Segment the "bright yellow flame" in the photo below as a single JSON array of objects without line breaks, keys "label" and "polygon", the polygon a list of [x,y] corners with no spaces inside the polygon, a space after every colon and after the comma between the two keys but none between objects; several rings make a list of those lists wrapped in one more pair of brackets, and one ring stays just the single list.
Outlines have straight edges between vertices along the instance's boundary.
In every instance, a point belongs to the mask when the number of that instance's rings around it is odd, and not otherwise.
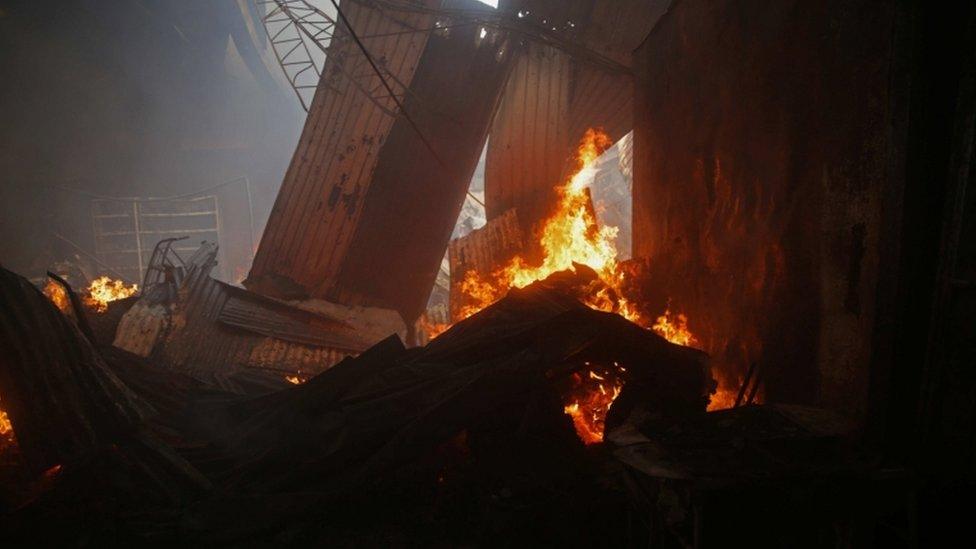
[{"label": "bright yellow flame", "polygon": [[[584,265],[595,271],[608,288],[618,289],[623,281],[623,274],[619,269],[615,239],[619,230],[615,227],[600,227],[594,215],[588,189],[596,174],[596,161],[601,153],[613,143],[604,132],[590,128],[585,132],[577,152],[577,170],[562,186],[555,188],[559,199],[556,210],[542,225],[539,242],[542,250],[542,263],[532,266],[520,255],[516,255],[503,267],[492,273],[490,280],[484,280],[474,270],[466,273],[460,287],[461,292],[469,297],[469,303],[460,312],[461,319],[468,317],[501,298],[511,287],[522,288],[547,277],[556,272],[574,269],[574,263]],[[610,295],[608,289],[602,289],[586,300],[588,305],[600,310],[617,312],[632,320],[632,311],[623,300]]]},{"label": "bright yellow flame", "polygon": [[114,280],[106,276],[102,276],[92,281],[88,289],[88,294],[84,299],[85,304],[93,310],[100,313],[107,311],[109,303],[118,300],[130,297],[138,292],[138,286],[134,284],[127,287],[123,281],[119,280]]},{"label": "bright yellow flame", "polygon": [[[612,144],[607,134],[590,128],[584,135],[577,152],[577,170],[562,186],[556,188],[558,199],[556,210],[542,225],[539,241],[542,251],[542,262],[532,266],[519,254],[485,280],[474,270],[465,273],[459,288],[469,302],[459,312],[460,318],[467,318],[500,299],[513,287],[522,288],[560,271],[574,270],[574,263],[587,266],[597,274],[603,285],[582,299],[586,305],[598,310],[616,313],[646,328],[649,322],[642,322],[641,315],[633,303],[624,297],[625,273],[618,262],[615,241],[618,231],[616,227],[600,227],[595,217],[588,189],[596,174],[596,161],[601,153]],[[576,385],[563,411],[572,417],[578,436],[587,444],[603,441],[604,419],[611,405],[621,391],[623,383],[619,376],[609,380],[594,371],[589,371],[586,379],[575,374]],[[673,315],[667,310],[650,328],[667,340],[680,345],[690,345],[698,343],[687,327],[687,319],[684,314]]]},{"label": "bright yellow flame", "polygon": [[[556,189],[559,199],[556,210],[543,224],[539,242],[544,256],[540,265],[530,265],[519,254],[512,258],[507,265],[491,274],[491,280],[483,280],[476,271],[466,272],[459,290],[468,297],[468,303],[460,311],[460,318],[467,318],[503,297],[511,287],[521,288],[559,271],[574,269],[574,263],[587,266],[597,273],[604,286],[583,298],[586,304],[595,309],[619,314],[629,320],[647,327],[633,303],[624,297],[625,274],[617,260],[615,241],[618,231],[617,227],[600,227],[594,215],[588,189],[596,174],[596,161],[604,150],[612,144],[606,133],[590,128],[584,134],[577,152],[577,170],[564,185]],[[687,346],[698,343],[687,327],[687,318],[682,314],[676,315],[672,321],[670,310],[651,327],[655,332],[673,343]]]}]

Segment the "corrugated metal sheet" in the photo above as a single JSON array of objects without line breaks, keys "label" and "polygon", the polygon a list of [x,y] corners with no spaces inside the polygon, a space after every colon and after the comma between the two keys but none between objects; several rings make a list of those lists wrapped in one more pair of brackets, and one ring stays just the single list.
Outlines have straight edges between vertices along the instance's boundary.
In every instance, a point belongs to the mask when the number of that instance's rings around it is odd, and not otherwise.
[{"label": "corrugated metal sheet", "polygon": [[629,67],[633,65],[633,52],[638,47],[660,18],[667,12],[673,0],[592,0],[592,5],[580,39],[585,46],[617,62]]},{"label": "corrugated metal sheet", "polygon": [[[549,46],[530,44],[524,51],[514,70],[492,128],[486,167],[486,205],[489,219],[511,208],[517,208],[523,227],[529,229],[545,217],[556,199],[552,189],[565,177],[578,140],[588,127],[602,127],[614,141],[624,136],[632,128],[633,80],[631,75],[608,71],[584,60],[578,60]],[[631,65],[631,54],[664,12],[668,2],[649,2],[645,0],[583,1],[567,3],[553,0],[528,0],[522,5],[534,21],[547,21],[563,34],[622,64]]]},{"label": "corrugated metal sheet", "polygon": [[[326,297],[340,303],[381,306],[396,309],[409,321],[417,319],[424,309],[485,142],[492,117],[511,67],[511,47],[505,34],[489,29],[468,25],[452,27],[448,35],[433,34],[429,41],[410,90],[423,101],[408,97],[406,106],[440,158],[434,158],[404,119],[398,119],[381,154],[354,239],[335,285],[326,291]],[[476,6],[474,0],[445,0],[444,7],[452,9]]]},{"label": "corrugated metal sheet", "polygon": [[[364,75],[359,81],[366,81],[368,89],[383,89],[378,77],[369,78],[370,68],[366,59],[340,24],[329,47],[321,79],[310,109],[303,132],[271,213],[247,281],[248,286],[266,294],[292,298],[313,297],[315,288],[332,284],[348,249],[380,151],[395,120],[362,92],[350,76]],[[410,84],[427,41],[428,33],[406,32],[412,28],[430,28],[434,21],[430,15],[397,12],[395,18],[355,2],[342,2],[344,14],[372,56],[401,82]],[[422,4],[433,7],[440,1],[428,0]]]},{"label": "corrugated metal sheet", "polygon": [[119,433],[130,432],[153,411],[109,370],[102,357],[71,320],[63,314],[36,288],[26,279],[0,267],[0,397],[14,427],[19,447],[27,465],[36,472],[77,459],[119,440]]},{"label": "corrugated metal sheet", "polygon": [[289,342],[351,350],[364,349],[371,344],[362,339],[349,327],[340,322],[328,319],[301,309],[256,298],[256,294],[250,294],[235,288],[227,288],[231,295],[218,314],[218,321],[226,325]]},{"label": "corrugated metal sheet", "polygon": [[[247,297],[245,291],[215,280],[206,273],[198,272],[187,279],[173,313],[169,333],[156,351],[156,356],[169,367],[222,386],[221,380],[250,368],[287,372],[300,372],[312,374],[325,370],[346,356],[356,354],[366,348],[367,344],[339,334],[320,333],[317,338],[311,335],[312,326],[306,329],[296,328],[296,320],[311,314],[303,311],[282,312],[289,306],[283,304],[263,304],[260,296]],[[265,309],[266,322],[247,323],[240,311],[249,310],[249,318],[261,317],[257,309]],[[277,329],[284,338],[271,337],[261,332],[267,329]],[[229,326],[221,317],[235,319],[237,326]],[[229,302],[234,313],[222,314]],[[325,340],[339,344],[335,346],[322,345]],[[329,323],[321,320],[319,328]],[[305,344],[292,340],[305,339]],[[309,344],[314,339],[320,343]]]},{"label": "corrugated metal sheet", "polygon": [[[396,309],[410,322],[422,313],[485,140],[504,83],[509,73],[512,47],[500,31],[442,21],[450,30],[429,34],[415,71],[403,104],[437,155],[433,155],[405,116],[354,139],[347,150],[335,151],[344,163],[360,168],[351,174],[341,170],[317,172],[303,179],[289,172],[247,284],[259,292],[287,298],[310,296],[348,305],[364,305]],[[307,124],[303,144],[296,153],[295,162],[310,154],[322,155],[316,136],[324,136],[326,149],[333,134],[346,131],[345,116],[367,116],[372,107],[360,102],[343,114],[316,114],[316,122]],[[489,9],[474,0],[443,0],[444,8]],[[289,199],[300,184],[310,198]],[[334,95],[328,88],[318,89],[323,98]],[[403,55],[402,49],[393,48],[389,54]]]},{"label": "corrugated metal sheet", "polygon": [[564,167],[568,151],[571,68],[571,60],[568,55],[553,48],[529,43],[518,60],[507,83],[501,104],[493,122],[486,160],[485,198],[487,215],[490,219],[516,207],[522,225],[528,229],[547,212],[551,200],[552,188],[557,184]]}]

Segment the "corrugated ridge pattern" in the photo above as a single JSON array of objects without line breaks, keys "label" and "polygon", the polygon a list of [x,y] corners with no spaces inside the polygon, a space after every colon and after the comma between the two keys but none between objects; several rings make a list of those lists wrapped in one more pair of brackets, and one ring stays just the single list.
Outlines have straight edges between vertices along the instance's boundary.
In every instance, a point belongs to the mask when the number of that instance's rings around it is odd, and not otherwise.
[{"label": "corrugated ridge pattern", "polygon": [[[343,30],[339,29],[328,51],[324,70],[300,140],[283,182],[252,267],[248,281],[260,289],[264,275],[280,274],[308,289],[322,283],[322,278],[333,279],[349,245],[380,150],[395,119],[370,101],[347,76],[350,72],[369,89],[382,89],[379,79],[372,72],[365,58]],[[355,2],[344,2],[342,8],[351,25],[362,38],[372,57],[405,84],[409,84],[427,40],[427,33],[402,33],[407,27],[428,28],[433,24],[429,15],[397,13],[397,20]],[[440,3],[429,0],[424,3],[432,6]]]}]

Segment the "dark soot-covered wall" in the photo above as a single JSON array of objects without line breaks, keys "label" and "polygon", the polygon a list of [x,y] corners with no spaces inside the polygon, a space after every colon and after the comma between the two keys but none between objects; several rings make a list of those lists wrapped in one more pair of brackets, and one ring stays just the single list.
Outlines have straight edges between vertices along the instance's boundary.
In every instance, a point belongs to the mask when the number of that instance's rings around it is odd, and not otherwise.
[{"label": "dark soot-covered wall", "polygon": [[891,61],[895,16],[891,8],[869,2],[812,2],[783,0],[755,2],[681,0],[675,3],[636,52],[637,89],[635,127],[634,224],[635,255],[649,258],[653,281],[671,298],[671,311],[687,313],[690,327],[721,368],[721,384],[734,389],[752,361],[759,364],[767,399],[821,404],[860,419],[865,412],[874,315],[884,225],[883,198],[895,181],[890,178]]}]

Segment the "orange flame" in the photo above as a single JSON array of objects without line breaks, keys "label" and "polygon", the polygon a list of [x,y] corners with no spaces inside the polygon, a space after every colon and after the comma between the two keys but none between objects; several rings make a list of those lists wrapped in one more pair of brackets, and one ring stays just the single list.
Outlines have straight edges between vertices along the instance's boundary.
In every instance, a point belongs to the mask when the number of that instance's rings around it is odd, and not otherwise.
[{"label": "orange flame", "polygon": [[70,305],[67,293],[63,287],[53,280],[49,279],[43,289],[43,293],[51,302],[55,304],[60,311],[64,314],[69,314],[70,310]]},{"label": "orange flame", "polygon": [[656,333],[673,343],[684,346],[690,346],[698,343],[697,338],[687,329],[687,317],[683,314],[672,314],[669,308],[663,314],[657,318],[652,328]]},{"label": "orange flame", "polygon": [[284,379],[290,383],[297,385],[304,383],[306,380],[296,375],[287,375]]},{"label": "orange flame", "polygon": [[734,407],[738,391],[732,388],[719,386],[715,393],[711,394],[707,410],[710,411],[728,409]]},{"label": "orange flame", "polygon": [[5,410],[0,409],[0,439],[7,439],[12,437],[13,433],[13,427],[11,422]]},{"label": "orange flame", "polygon": [[6,411],[0,408],[0,451],[16,446],[16,437],[13,428],[13,426]]},{"label": "orange flame", "polygon": [[[599,227],[592,210],[588,189],[597,172],[595,164],[598,156],[613,143],[605,133],[591,128],[586,131],[577,152],[577,170],[566,183],[556,189],[559,199],[556,211],[543,223],[539,240],[543,253],[541,265],[530,265],[520,254],[513,257],[507,265],[493,273],[490,281],[484,281],[474,270],[466,273],[460,290],[470,298],[470,304],[462,310],[461,317],[466,318],[501,298],[511,287],[522,288],[560,271],[573,269],[574,262],[592,268],[610,288],[618,288],[623,279],[618,267],[615,240],[618,231],[617,227]],[[599,299],[587,304],[603,310],[614,310],[613,300]]]},{"label": "orange flame", "polygon": [[123,281],[119,280],[114,280],[106,276],[102,276],[92,281],[88,289],[88,294],[84,299],[85,304],[93,310],[100,313],[108,310],[108,303],[130,297],[138,292],[138,286],[134,284],[127,287]]},{"label": "orange flame", "polygon": [[[560,271],[574,270],[574,264],[584,265],[596,272],[603,285],[584,298],[585,304],[597,310],[616,313],[644,327],[648,327],[633,303],[624,297],[625,274],[617,260],[616,237],[619,230],[615,227],[600,227],[595,217],[588,189],[597,174],[596,159],[613,143],[605,133],[591,128],[586,131],[577,150],[577,170],[562,186],[556,188],[558,203],[555,212],[543,222],[539,239],[542,251],[542,263],[531,266],[521,255],[516,255],[503,267],[492,273],[489,280],[485,280],[475,271],[466,272],[459,289],[468,299],[459,316],[467,318],[500,299],[513,287],[522,288]],[[610,406],[622,389],[622,381],[586,383],[581,378],[563,411],[572,417],[578,435],[587,445],[603,440],[603,421]],[[687,319],[684,314],[673,315],[668,310],[650,328],[674,344],[689,345],[698,343],[687,327]],[[595,372],[591,371],[588,380],[594,380]]]},{"label": "orange flame", "polygon": [[[560,200],[555,212],[543,222],[539,243],[543,252],[542,264],[531,266],[518,254],[505,266],[491,274],[491,280],[485,280],[475,271],[467,271],[460,285],[460,291],[468,297],[468,304],[461,309],[460,318],[467,318],[503,297],[511,287],[521,288],[563,270],[574,270],[574,264],[586,265],[597,273],[604,286],[583,299],[593,309],[616,313],[644,327],[648,327],[634,303],[626,298],[624,289],[625,273],[618,262],[615,241],[618,231],[617,227],[600,227],[595,218],[587,190],[597,172],[595,165],[600,154],[612,144],[606,133],[591,128],[586,131],[577,151],[577,170],[564,185],[556,189]],[[681,345],[690,345],[698,343],[687,327],[687,317],[682,314],[674,315],[668,310],[650,328],[669,341]]]}]

